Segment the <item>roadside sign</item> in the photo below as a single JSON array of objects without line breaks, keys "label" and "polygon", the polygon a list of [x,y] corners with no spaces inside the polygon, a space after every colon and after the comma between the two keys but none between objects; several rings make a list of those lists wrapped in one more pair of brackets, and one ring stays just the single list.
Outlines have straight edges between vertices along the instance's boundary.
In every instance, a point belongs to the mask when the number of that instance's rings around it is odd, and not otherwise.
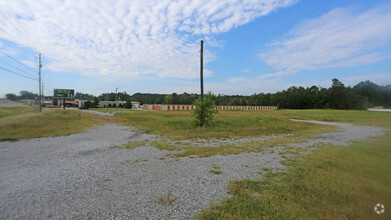
[{"label": "roadside sign", "polygon": [[54,89],[54,98],[72,98],[74,95],[74,90],[72,89]]}]

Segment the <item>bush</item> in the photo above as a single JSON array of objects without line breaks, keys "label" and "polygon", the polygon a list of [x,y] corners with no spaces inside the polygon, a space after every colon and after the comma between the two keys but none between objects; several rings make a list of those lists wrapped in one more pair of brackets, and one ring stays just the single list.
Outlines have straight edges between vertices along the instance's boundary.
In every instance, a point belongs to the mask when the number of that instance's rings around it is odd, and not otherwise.
[{"label": "bush", "polygon": [[132,109],[131,99],[129,98],[128,98],[125,105],[125,108]]},{"label": "bush", "polygon": [[194,118],[194,122],[195,126],[199,127],[203,126],[207,126],[210,121],[212,121],[214,115],[218,112],[215,108],[216,106],[214,101],[212,101],[212,94],[209,92],[204,98],[203,103],[200,98],[196,99],[193,104],[197,107],[193,111]]}]

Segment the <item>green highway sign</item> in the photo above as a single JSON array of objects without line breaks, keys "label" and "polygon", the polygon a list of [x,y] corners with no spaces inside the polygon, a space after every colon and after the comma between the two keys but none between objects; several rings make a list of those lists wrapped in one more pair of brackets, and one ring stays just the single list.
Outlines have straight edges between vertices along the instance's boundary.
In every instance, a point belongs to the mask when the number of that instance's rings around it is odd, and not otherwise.
[{"label": "green highway sign", "polygon": [[54,98],[72,98],[74,95],[74,90],[72,89],[54,89]]}]

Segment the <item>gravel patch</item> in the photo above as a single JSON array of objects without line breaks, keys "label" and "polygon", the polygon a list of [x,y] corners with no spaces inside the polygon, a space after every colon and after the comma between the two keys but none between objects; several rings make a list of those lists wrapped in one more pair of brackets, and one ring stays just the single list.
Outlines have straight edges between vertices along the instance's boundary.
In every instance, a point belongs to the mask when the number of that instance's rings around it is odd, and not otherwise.
[{"label": "gravel patch", "polygon": [[[165,155],[173,152],[161,151],[152,147],[139,147],[131,150],[125,149],[111,148],[133,141],[155,140],[156,136],[147,135],[135,129],[113,124],[107,124],[82,133],[63,137],[31,139],[14,142],[0,142],[0,219],[168,219],[185,219],[189,218],[218,199],[228,196],[227,191],[229,181],[249,178],[254,179],[259,178],[262,168],[280,169],[285,167],[280,163],[285,159],[275,150],[269,150],[259,153],[248,153],[224,156],[218,155],[205,158],[165,158]],[[353,141],[367,139],[384,133],[385,129],[375,127],[330,123],[326,124],[338,126],[342,131],[311,137],[307,143],[287,145],[301,147],[311,146],[320,142],[346,146]],[[162,205],[157,202],[160,196],[166,196],[171,192],[173,198],[178,198],[170,205]],[[215,166],[221,167],[222,174],[217,175],[209,172]],[[283,149],[284,147],[272,148]]]}]

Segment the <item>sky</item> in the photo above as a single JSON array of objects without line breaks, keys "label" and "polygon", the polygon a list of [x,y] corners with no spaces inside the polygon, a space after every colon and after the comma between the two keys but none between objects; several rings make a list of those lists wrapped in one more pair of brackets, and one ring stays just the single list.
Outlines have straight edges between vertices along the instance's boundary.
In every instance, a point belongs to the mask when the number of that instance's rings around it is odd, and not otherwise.
[{"label": "sky", "polygon": [[333,77],[352,87],[361,81],[369,80],[379,85],[391,85],[391,2],[387,0],[330,0],[326,1],[306,0],[120,0],[113,1],[104,0],[0,0],[0,98],[9,93],[17,94],[22,90],[38,93],[38,55],[42,54],[42,78],[44,95],[53,96],[53,89],[73,89],[78,92],[96,95],[118,91],[129,93],[200,93],[200,41],[204,40],[204,90],[215,94],[244,95],[282,91],[292,86],[317,86],[329,88]]}]

